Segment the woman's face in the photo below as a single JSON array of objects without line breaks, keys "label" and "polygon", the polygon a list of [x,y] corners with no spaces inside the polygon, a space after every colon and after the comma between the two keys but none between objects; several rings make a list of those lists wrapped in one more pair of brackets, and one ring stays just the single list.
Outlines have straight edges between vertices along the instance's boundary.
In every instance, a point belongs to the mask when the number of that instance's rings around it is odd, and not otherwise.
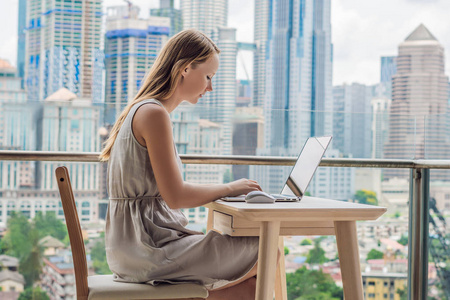
[{"label": "woman's face", "polygon": [[187,101],[193,104],[197,103],[199,98],[200,98],[207,92],[212,91],[212,78],[218,70],[219,64],[219,59],[218,54],[215,54],[203,63],[197,65],[193,68],[190,64],[182,73],[182,79],[180,85],[179,84],[182,99]]}]

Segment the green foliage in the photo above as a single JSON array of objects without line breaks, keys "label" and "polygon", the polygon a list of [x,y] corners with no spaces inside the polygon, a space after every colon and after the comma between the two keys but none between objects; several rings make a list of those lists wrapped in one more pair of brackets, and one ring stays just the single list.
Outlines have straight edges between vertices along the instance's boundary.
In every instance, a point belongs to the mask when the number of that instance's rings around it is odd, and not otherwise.
[{"label": "green foliage", "polygon": [[42,259],[44,250],[39,244],[39,240],[46,235],[51,235],[57,238],[64,239],[67,233],[65,225],[53,214],[49,213],[44,216],[39,212],[31,223],[25,216],[20,213],[13,212],[8,220],[8,230],[4,237],[0,242],[0,250],[2,254],[10,255],[18,258],[20,262],[19,267],[19,271],[24,276],[26,283],[26,287],[32,286],[34,282],[38,280],[42,270]]},{"label": "green foliage", "polygon": [[363,204],[378,205],[378,201],[376,195],[376,193],[372,191],[366,190],[362,189],[364,190],[358,190],[354,196],[354,199],[358,202]]},{"label": "green foliage", "polygon": [[39,238],[42,238],[48,235],[50,235],[56,238],[61,241],[63,241],[67,235],[67,229],[64,223],[55,216],[57,215],[53,212],[47,212],[44,216],[41,211],[37,213],[33,221],[35,226],[39,231]]},{"label": "green foliage", "polygon": [[401,236],[401,237],[397,242],[402,245],[405,246],[408,244],[408,237],[404,235]]},{"label": "green foliage", "polygon": [[18,300],[50,300],[50,299],[46,292],[41,290],[40,287],[34,287],[36,288],[28,287],[30,288],[25,289],[19,296]]},{"label": "green foliage", "polygon": [[288,255],[289,253],[289,248],[285,246],[284,247],[284,255]]},{"label": "green foliage", "polygon": [[304,196],[311,196],[311,193],[308,191],[307,190],[304,194]]},{"label": "green foliage", "polygon": [[403,289],[397,288],[396,293],[399,295],[400,299],[401,300],[408,300],[408,292],[406,286],[404,285]]},{"label": "green foliage", "polygon": [[308,238],[306,238],[302,240],[300,244],[300,245],[304,246],[305,245],[312,245],[312,240]]},{"label": "green foliage", "polygon": [[372,259],[382,259],[384,255],[384,253],[375,249],[371,249],[367,255],[366,261]]},{"label": "green foliage", "polygon": [[335,284],[330,275],[322,272],[322,270],[309,270],[304,267],[298,269],[293,273],[289,273],[286,275],[288,299],[293,300],[334,300],[343,299],[343,290]]},{"label": "green foliage", "polygon": [[13,212],[7,222],[7,231],[5,235],[2,239],[0,243],[1,244],[0,248],[3,254],[9,255],[21,259],[28,255],[32,246],[28,234],[31,230],[31,225],[26,217],[20,213]]},{"label": "green foliage", "polygon": [[90,254],[91,254],[91,258],[93,261],[93,265],[94,271],[98,274],[109,274],[113,273],[111,272],[107,263],[106,258],[105,243],[104,238],[100,238],[95,244],[92,248]]},{"label": "green foliage", "polygon": [[396,211],[394,217],[397,218],[399,218],[401,216],[400,212],[397,211],[397,213]]},{"label": "green foliage", "polygon": [[29,238],[32,246],[30,251],[24,258],[20,260],[19,271],[24,277],[26,283],[25,287],[33,287],[34,282],[38,280],[40,275],[42,272],[42,268],[43,264],[42,261],[44,249],[39,244],[39,234],[37,229],[33,228],[29,234]]},{"label": "green foliage", "polygon": [[325,256],[325,252],[320,246],[320,241],[317,241],[316,239],[314,248],[309,251],[306,262],[310,264],[323,264],[323,263],[328,261],[328,260]]}]

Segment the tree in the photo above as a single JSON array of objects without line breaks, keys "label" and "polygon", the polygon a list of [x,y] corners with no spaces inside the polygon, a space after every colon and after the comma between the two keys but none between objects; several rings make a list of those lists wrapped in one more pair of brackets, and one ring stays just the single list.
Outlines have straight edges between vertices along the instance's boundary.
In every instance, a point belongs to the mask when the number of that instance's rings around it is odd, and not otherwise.
[{"label": "tree", "polygon": [[312,245],[312,243],[311,239],[306,238],[302,240],[300,244],[300,245],[304,246],[305,245]]},{"label": "tree", "polygon": [[285,246],[284,247],[284,255],[288,255],[289,253],[289,248]]},{"label": "tree", "polygon": [[288,299],[303,300],[314,300],[318,299],[329,300],[334,300],[343,299],[343,290],[335,284],[330,275],[322,272],[322,270],[309,270],[305,267],[298,269],[293,273],[286,274],[287,288]]},{"label": "tree", "polygon": [[107,264],[105,247],[104,234],[102,234],[100,238],[95,244],[92,248],[90,253],[91,255],[91,259],[93,260],[93,264],[94,270],[97,274],[110,274],[112,273],[109,268],[108,264]]},{"label": "tree", "polygon": [[33,221],[35,226],[39,231],[39,238],[42,238],[48,235],[50,235],[56,238],[61,241],[63,241],[67,235],[67,229],[65,225],[62,221],[57,218],[55,212],[47,212],[44,216],[41,211],[37,213]]},{"label": "tree", "polygon": [[31,245],[31,249],[29,253],[24,257],[20,261],[19,269],[20,273],[25,277],[26,287],[32,287],[34,283],[38,280],[41,273],[42,273],[43,259],[43,254],[44,250],[42,246],[40,246],[39,241],[39,234],[36,228],[34,228],[29,232],[29,237]]},{"label": "tree", "polygon": [[20,213],[17,213],[13,211],[7,223],[7,231],[5,235],[2,239],[0,243],[1,244],[2,254],[9,255],[21,259],[25,257],[30,251],[32,246],[28,235],[31,230],[31,225],[26,217]]},{"label": "tree", "polygon": [[372,259],[382,259],[384,257],[384,253],[375,249],[371,249],[367,255],[366,261]]},{"label": "tree", "polygon": [[325,256],[325,252],[320,246],[320,241],[317,240],[316,239],[314,248],[309,251],[306,262],[310,264],[323,264],[323,263],[328,261],[328,260]]},{"label": "tree", "polygon": [[397,288],[396,293],[400,296],[400,300],[407,300],[408,298],[408,292],[406,286],[404,286],[403,289]]},{"label": "tree", "polygon": [[19,296],[18,300],[50,300],[50,299],[46,292],[41,290],[40,287],[34,287],[36,288],[28,287],[30,288],[25,289]]},{"label": "tree", "polygon": [[358,202],[363,204],[378,205],[378,201],[375,192],[363,189],[364,190],[358,190],[354,196],[354,199]]},{"label": "tree", "polygon": [[402,245],[405,246],[408,244],[408,236],[402,235],[400,239],[397,242]]}]

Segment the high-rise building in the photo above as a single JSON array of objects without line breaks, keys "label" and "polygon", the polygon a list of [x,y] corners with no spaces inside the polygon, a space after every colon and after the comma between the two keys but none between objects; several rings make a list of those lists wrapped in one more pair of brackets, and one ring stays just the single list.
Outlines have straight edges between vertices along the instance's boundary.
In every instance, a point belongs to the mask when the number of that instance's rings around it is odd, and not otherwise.
[{"label": "high-rise building", "polygon": [[174,0],[160,0],[160,8],[158,9],[151,9],[150,11],[150,15],[152,16],[167,17],[170,19],[170,32],[169,36],[173,36],[179,32],[183,29],[183,22],[181,10],[177,9],[175,9],[174,4]]},{"label": "high-rise building", "polygon": [[21,88],[24,88],[25,66],[25,45],[26,47],[25,41],[26,35],[25,37],[26,19],[26,12],[27,0],[19,0],[18,7],[18,33],[17,56],[17,71],[18,75],[21,79]]},{"label": "high-rise building", "polygon": [[220,60],[220,66],[213,80],[213,91],[205,95],[198,104],[204,109],[201,117],[210,120],[219,124],[221,129],[222,146],[219,154],[230,155],[232,152],[232,117],[234,113],[236,98],[236,62],[237,52],[236,29],[227,27],[228,7],[228,0],[221,0],[217,1],[207,0],[187,0],[181,2],[184,29],[194,28],[204,33],[212,39],[217,45],[221,51],[219,58]]},{"label": "high-rise building", "polygon": [[[36,142],[36,125],[38,118],[39,107],[38,103],[31,103],[25,106],[26,98],[26,93],[21,87],[21,78],[17,76],[16,68],[12,67],[8,62],[0,59],[0,149],[7,150],[35,150]],[[35,162],[25,161],[0,161],[0,190],[14,190],[23,187],[29,188],[34,186],[34,168]]]},{"label": "high-rise building", "polygon": [[381,83],[391,82],[392,78],[397,72],[397,57],[395,56],[383,56],[385,57],[381,57],[381,63],[380,82],[383,82]]},{"label": "high-rise building", "polygon": [[371,101],[372,96],[371,92],[371,88],[365,85],[356,83],[350,85],[345,84],[333,87],[334,108],[336,112],[333,116],[333,148],[337,149],[342,153],[346,155],[350,155],[355,158],[371,158],[372,144],[371,128],[372,124]]},{"label": "high-rise building", "polygon": [[[38,142],[38,150],[47,151],[88,152],[95,152],[100,151],[98,118],[99,120],[99,107],[93,105],[89,99],[78,98],[75,94],[64,88],[63,88],[46,98],[43,104],[42,129],[41,139]],[[99,167],[99,163],[72,163],[67,164],[71,177],[72,186],[75,191],[94,191],[98,194],[99,188],[98,183]],[[57,184],[54,178],[54,171],[59,164],[52,162],[41,162],[40,165],[39,187],[45,190],[53,190],[57,189]]]},{"label": "high-rise building", "polygon": [[[447,120],[448,106],[448,78],[445,74],[444,48],[422,23],[399,45],[397,61],[397,73],[393,76],[392,99],[389,128],[389,137],[384,150],[385,158],[398,159],[450,159],[450,144]],[[384,173],[384,178],[391,178],[395,176],[407,176],[408,170],[388,169]],[[438,178],[444,180],[450,180],[450,176],[446,170],[437,170],[432,172],[432,178]]]},{"label": "high-rise building", "polygon": [[183,20],[183,29],[194,28],[201,31],[210,37],[213,35],[213,31],[218,27],[227,27],[228,9],[228,0],[183,0],[181,3],[181,8]]},{"label": "high-rise building", "polygon": [[[257,148],[262,148],[264,144],[263,137],[264,139],[264,121],[262,107],[237,107],[233,123],[233,155],[256,155]],[[232,171],[234,179],[249,178],[249,170],[250,166],[246,165],[233,165]]]},{"label": "high-rise building", "polygon": [[170,19],[163,17],[150,17],[147,19],[138,19],[136,13],[126,14],[126,7],[110,7],[107,14],[105,52],[106,74],[106,89],[105,122],[109,124],[113,124],[123,109],[136,95],[146,74],[153,64],[157,55],[167,40],[170,30]]},{"label": "high-rise building", "polygon": [[[265,125],[264,149],[258,151],[259,154],[266,155],[297,156],[300,151],[301,147],[308,137],[328,134],[332,134],[333,117],[332,78],[332,51],[330,13],[331,5],[329,0],[308,0],[304,1],[275,0],[268,3],[263,1],[255,5],[268,5],[268,16],[259,16],[260,25],[267,24],[267,40],[265,56],[257,56],[261,59],[265,59],[265,82],[264,103]],[[268,174],[263,175],[263,179],[258,180],[270,191],[278,192],[282,186],[289,170],[285,168],[283,172],[276,168],[267,168]],[[261,84],[255,76],[255,100]],[[266,34],[261,33],[263,42]],[[262,73],[261,69],[257,72]]]},{"label": "high-rise building", "polygon": [[385,98],[376,97],[371,99],[372,111],[372,158],[384,158],[384,146],[387,141],[388,136],[389,132],[389,115],[391,103],[391,99]]},{"label": "high-rise building", "polygon": [[376,85],[375,92],[375,96],[385,98],[392,99],[392,78],[397,72],[397,56],[386,56],[381,58],[380,71],[380,84]]},{"label": "high-rise building", "polygon": [[266,73],[266,53],[268,46],[269,21],[272,21],[271,16],[271,11],[273,2],[268,0],[256,0],[255,3],[254,30],[254,38],[256,49],[254,52],[253,75],[253,97],[252,106],[262,107],[264,106]]},{"label": "high-rise building", "polygon": [[220,66],[213,80],[213,91],[205,95],[199,103],[205,109],[203,117],[220,124],[222,142],[221,155],[232,155],[232,136],[233,126],[232,121],[236,105],[236,60],[237,52],[236,29],[225,27],[217,27],[213,32],[213,38],[221,51],[219,58],[220,62]]},{"label": "high-rise building", "polygon": [[101,90],[101,82],[98,78],[99,71],[95,71],[96,66],[102,68],[102,52],[100,48],[102,44],[101,28],[102,24],[102,0],[81,1],[71,0],[55,1],[27,0],[26,13],[25,73],[25,83],[28,93],[28,99],[32,101],[41,101],[64,86],[79,97],[89,98],[96,102],[101,102],[101,99],[92,99],[95,91]]}]

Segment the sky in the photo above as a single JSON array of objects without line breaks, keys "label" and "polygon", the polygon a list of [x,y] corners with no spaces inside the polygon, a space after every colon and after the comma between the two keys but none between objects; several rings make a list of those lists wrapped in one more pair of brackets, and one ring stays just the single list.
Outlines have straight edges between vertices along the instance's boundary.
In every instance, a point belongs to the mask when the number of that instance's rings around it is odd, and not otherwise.
[{"label": "sky", "polygon": [[[450,75],[450,20],[448,16],[450,12],[450,0],[330,0],[332,4],[331,11],[333,54],[333,85],[357,82],[363,84],[374,84],[380,81],[380,56],[386,56],[397,55],[399,44],[417,27],[422,23],[426,26],[444,47],[446,60],[446,74]],[[0,0],[0,58],[8,60],[11,64],[16,65],[17,39],[18,0]],[[253,42],[253,28],[254,0],[229,0],[229,11],[228,26],[237,28],[237,40],[244,42]],[[251,80],[252,60],[252,53],[244,52],[238,56],[238,78],[247,78],[244,68],[248,71]],[[133,3],[141,7],[141,17],[148,16],[150,8],[159,8],[159,0],[132,0]],[[122,0],[104,0],[104,6],[123,5],[127,4]],[[175,0],[177,7],[180,0]]]}]

